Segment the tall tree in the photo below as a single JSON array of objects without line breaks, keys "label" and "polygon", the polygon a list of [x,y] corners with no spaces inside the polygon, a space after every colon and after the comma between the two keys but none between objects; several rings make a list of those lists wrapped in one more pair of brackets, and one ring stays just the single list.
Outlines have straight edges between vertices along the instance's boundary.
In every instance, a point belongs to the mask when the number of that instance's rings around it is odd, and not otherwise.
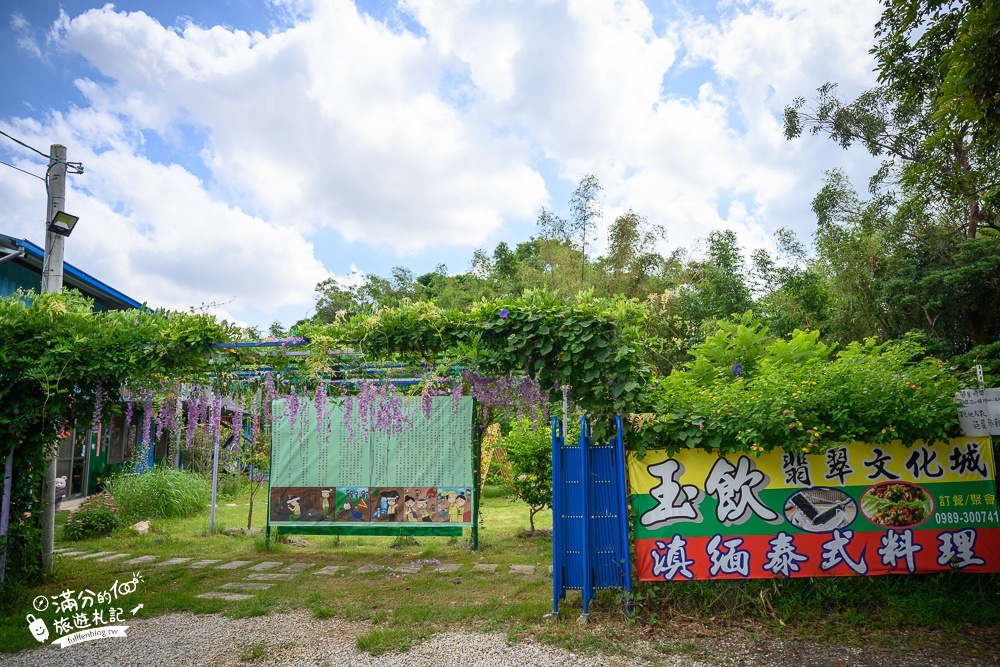
[{"label": "tall tree", "polygon": [[790,229],[780,228],[773,234],[777,250],[777,257],[763,249],[756,250],[751,257],[751,275],[755,283],[754,290],[756,294],[753,310],[775,335],[783,338],[797,329],[819,329],[825,331],[828,319],[829,292],[826,277],[809,258],[805,247]]},{"label": "tall tree", "polygon": [[587,253],[588,243],[603,215],[600,198],[603,189],[595,175],[587,174],[582,179],[570,198],[570,208],[572,216],[568,226],[571,237],[578,240],[581,253],[581,279],[585,272],[587,264]]},{"label": "tall tree", "polygon": [[930,102],[937,117],[948,118],[948,124],[968,123],[980,139],[996,139],[1000,126],[1000,5],[993,0],[884,0],[884,12],[876,27],[877,46],[873,51],[879,63],[880,82],[913,99]]},{"label": "tall tree", "polygon": [[[1000,198],[1000,151],[993,132],[985,131],[981,122],[949,109],[942,87],[961,48],[963,31],[979,30],[968,25],[969,16],[990,14],[993,10],[980,2],[966,5],[935,1],[887,0],[877,31],[880,40],[874,51],[879,60],[881,85],[850,102],[838,99],[834,83],[822,86],[812,107],[799,97],[785,111],[785,134],[790,140],[806,130],[828,136],[846,148],[859,143],[884,162],[868,183],[872,198],[863,202],[842,187],[825,188],[820,203],[832,224],[842,225],[848,238],[857,238],[860,230],[869,241],[878,242],[888,255],[881,258],[897,279],[882,284],[892,304],[903,310],[893,316],[899,322],[913,322],[914,311],[925,315],[919,327],[938,339],[955,320],[962,322],[962,332],[949,336],[949,346],[956,352],[987,343],[998,335],[1000,304],[1000,262],[989,261],[998,245],[997,203]],[[853,208],[861,212],[852,219],[837,218],[836,212]],[[827,246],[836,235],[827,234]],[[862,220],[868,229],[856,226]]]},{"label": "tall tree", "polygon": [[597,263],[603,274],[604,290],[608,295],[617,294],[638,298],[646,298],[650,293],[662,291],[664,275],[670,267],[679,268],[678,257],[665,258],[656,251],[657,244],[666,237],[665,229],[660,225],[651,225],[644,216],[630,210],[614,220],[608,228],[608,254]]}]

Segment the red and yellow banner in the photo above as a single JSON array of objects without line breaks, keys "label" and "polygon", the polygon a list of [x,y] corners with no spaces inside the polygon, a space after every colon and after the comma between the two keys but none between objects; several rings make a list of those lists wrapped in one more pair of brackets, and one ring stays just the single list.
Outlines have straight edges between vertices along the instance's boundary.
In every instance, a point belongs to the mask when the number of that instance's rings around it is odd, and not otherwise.
[{"label": "red and yellow banner", "polygon": [[664,451],[648,451],[642,459],[631,453],[628,464],[638,573],[641,580],[670,580],[857,575],[928,572],[952,569],[974,572],[1000,571],[1000,533],[993,453],[988,437],[968,437],[906,447],[902,443],[842,445],[817,456],[776,450],[758,457],[736,454],[723,457],[700,450],[685,450],[671,457]]}]

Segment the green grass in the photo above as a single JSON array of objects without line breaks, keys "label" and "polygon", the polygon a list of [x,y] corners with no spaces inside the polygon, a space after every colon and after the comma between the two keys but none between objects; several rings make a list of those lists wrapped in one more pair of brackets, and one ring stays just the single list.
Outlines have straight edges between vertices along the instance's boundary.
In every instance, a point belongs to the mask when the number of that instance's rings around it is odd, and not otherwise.
[{"label": "green grass", "polygon": [[[469,551],[470,531],[461,539],[418,536],[415,541],[390,537],[330,536],[304,536],[311,547],[296,547],[274,540],[267,546],[262,534],[229,536],[221,534],[226,528],[245,528],[249,501],[245,494],[216,507],[216,533],[210,536],[208,507],[193,517],[152,520],[149,535],[123,529],[109,537],[67,543],[57,527],[56,546],[89,551],[125,552],[131,556],[150,555],[199,559],[300,562],[348,566],[344,576],[301,576],[266,591],[255,592],[252,599],[236,602],[195,597],[246,576],[245,570],[189,569],[187,563],[163,568],[142,567],[143,582],[133,597],[144,605],[140,617],[176,612],[221,613],[235,617],[263,615],[290,609],[306,609],[316,618],[338,617],[353,621],[409,623],[418,626],[411,637],[420,637],[447,624],[480,625],[515,619],[525,623],[537,622],[551,604],[551,580],[544,576],[545,566],[551,562],[551,541],[543,538],[518,539],[517,534],[527,528],[527,507],[500,494],[483,500],[479,553]],[[31,600],[39,594],[54,595],[63,590],[105,589],[117,579],[130,578],[134,568],[119,561],[100,563],[56,557],[56,571],[48,583],[20,592],[16,600],[0,607],[0,653],[38,646],[27,630],[24,614],[31,613]],[[453,575],[432,574],[433,563],[425,564],[425,571],[414,575],[358,574],[349,571],[367,563],[399,567],[419,560],[458,563],[461,570]],[[475,562],[497,563],[501,572],[513,564],[538,565],[538,574],[529,580],[516,576],[470,573]],[[255,502],[253,528],[262,529],[265,521],[266,494],[261,492]],[[551,512],[536,516],[536,524],[551,528]],[[57,514],[57,526],[65,522],[66,511]]]},{"label": "green grass", "polygon": [[151,471],[141,474],[118,474],[108,482],[106,492],[112,495],[121,511],[122,519],[130,523],[143,520],[185,517],[196,514],[209,502],[211,490],[209,481],[197,474],[164,465],[157,465]]},{"label": "green grass", "polygon": [[223,615],[233,618],[243,618],[269,615],[271,612],[280,608],[275,594],[270,590],[264,590],[254,597],[249,599],[235,602],[224,611]]},{"label": "green grass", "polygon": [[[579,593],[560,602],[561,618],[549,622],[541,619],[551,608],[551,581],[544,572],[551,559],[551,539],[521,536],[528,525],[528,507],[499,491],[483,493],[479,553],[470,552],[468,531],[463,539],[418,536],[414,542],[391,537],[307,536],[308,549],[274,541],[268,546],[261,535],[220,535],[225,528],[246,528],[247,495],[218,504],[215,535],[209,535],[208,508],[191,517],[154,520],[147,536],[123,529],[110,537],[67,543],[57,529],[57,545],[85,550],[199,559],[299,562],[347,566],[341,576],[301,575],[238,603],[195,596],[246,577],[246,570],[190,569],[186,563],[168,568],[143,567],[140,589],[126,600],[130,607],[143,602],[140,618],[174,612],[221,613],[238,618],[302,609],[318,619],[335,618],[374,625],[357,639],[358,647],[373,654],[410,647],[439,629],[452,628],[505,632],[513,640],[526,636],[576,651],[614,653],[647,651],[701,655],[708,635],[743,630],[765,636],[889,644],[927,639],[984,651],[989,634],[1000,625],[1000,576],[953,573],[908,577],[839,578],[637,585],[635,614],[626,616],[621,596],[604,590],[592,604],[589,624],[576,624],[581,608]],[[50,581],[0,602],[0,653],[39,646],[28,632],[25,614],[32,613],[31,600],[38,595],[55,595],[64,590],[105,590],[116,580],[131,579],[134,569],[120,561],[101,563],[56,557],[56,570]],[[458,573],[434,574],[431,562],[418,574],[356,573],[350,571],[368,563],[399,567],[420,560],[460,564]],[[471,572],[473,562],[497,563],[501,573],[514,564],[537,565],[535,577]],[[254,528],[263,528],[266,495],[261,493],[254,508]],[[551,529],[551,511],[536,515],[536,528]],[[978,624],[988,632],[968,631],[967,622]]]},{"label": "green grass", "polygon": [[404,652],[408,650],[425,636],[412,627],[393,627],[391,628],[377,628],[369,632],[359,635],[356,640],[356,646],[359,650],[375,656],[388,652]]},{"label": "green grass", "polygon": [[239,655],[239,660],[242,662],[252,662],[265,659],[267,656],[267,646],[263,643],[256,643],[242,650]]}]

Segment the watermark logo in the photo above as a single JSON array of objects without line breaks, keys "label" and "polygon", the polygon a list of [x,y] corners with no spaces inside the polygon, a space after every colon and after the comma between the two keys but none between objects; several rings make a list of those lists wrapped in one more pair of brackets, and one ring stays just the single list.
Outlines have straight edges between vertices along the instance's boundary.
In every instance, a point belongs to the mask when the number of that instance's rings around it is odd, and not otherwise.
[{"label": "watermark logo", "polygon": [[39,643],[45,643],[50,635],[50,626],[43,616],[48,611],[53,635],[58,636],[50,643],[65,648],[78,643],[111,637],[124,637],[129,626],[121,624],[130,616],[134,617],[143,607],[140,602],[126,612],[129,605],[124,599],[136,592],[143,581],[141,574],[135,573],[131,579],[123,581],[117,580],[109,588],[95,592],[88,588],[81,591],[67,589],[57,595],[36,597],[32,604],[39,616],[27,614],[28,629]]},{"label": "watermark logo", "polygon": [[28,614],[27,619],[29,623],[29,629],[37,641],[44,643],[50,634],[47,626],[43,619],[37,618],[33,614]]}]

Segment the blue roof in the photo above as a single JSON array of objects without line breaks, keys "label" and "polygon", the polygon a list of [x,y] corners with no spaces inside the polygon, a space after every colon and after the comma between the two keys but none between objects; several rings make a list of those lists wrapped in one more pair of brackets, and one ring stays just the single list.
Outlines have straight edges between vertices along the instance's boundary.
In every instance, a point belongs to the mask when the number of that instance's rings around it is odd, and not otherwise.
[{"label": "blue roof", "polygon": [[[104,283],[69,263],[64,263],[63,268],[65,286],[74,288],[105,305],[115,309],[144,308],[143,304]],[[41,273],[44,256],[44,249],[25,239],[20,239],[0,234],[0,244],[17,249],[24,248],[25,256],[17,261],[27,265]]]}]

